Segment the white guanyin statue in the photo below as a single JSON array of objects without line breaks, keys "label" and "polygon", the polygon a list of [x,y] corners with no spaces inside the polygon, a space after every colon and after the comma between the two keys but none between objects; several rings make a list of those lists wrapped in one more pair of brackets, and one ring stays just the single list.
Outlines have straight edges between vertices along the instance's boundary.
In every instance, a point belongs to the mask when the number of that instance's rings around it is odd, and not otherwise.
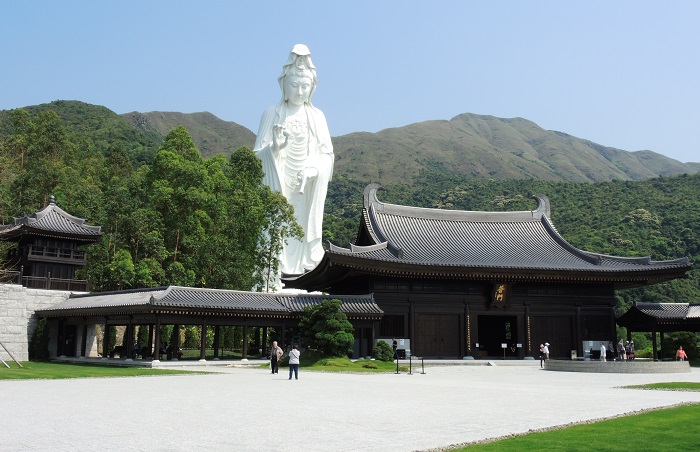
[{"label": "white guanyin statue", "polygon": [[290,274],[301,274],[316,267],[325,253],[321,242],[323,213],[328,184],[332,177],[334,157],[330,134],[324,114],[310,103],[317,84],[317,77],[308,46],[297,43],[293,48],[278,80],[282,91],[282,98],[279,103],[268,108],[262,116],[254,149],[257,155],[261,158],[265,174],[264,181],[273,190],[282,193],[294,209],[295,218],[303,229],[304,237],[300,240],[288,238],[280,257],[280,272]]}]

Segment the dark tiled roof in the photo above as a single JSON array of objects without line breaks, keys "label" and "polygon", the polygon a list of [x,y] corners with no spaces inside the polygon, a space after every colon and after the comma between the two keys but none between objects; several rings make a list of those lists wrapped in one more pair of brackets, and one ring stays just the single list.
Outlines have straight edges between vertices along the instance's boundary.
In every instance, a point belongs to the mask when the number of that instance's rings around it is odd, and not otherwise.
[{"label": "dark tiled roof", "polygon": [[683,319],[687,318],[690,304],[688,303],[661,303],[641,302],[637,302],[634,307],[644,314],[659,319]]},{"label": "dark tiled roof", "polygon": [[379,202],[376,192],[383,187],[371,183],[365,190],[363,216],[357,243],[346,249],[329,244],[322,262],[313,270],[301,275],[284,275],[285,286],[313,290],[328,290],[351,272],[395,275],[404,277],[412,275],[433,276],[448,275],[452,278],[479,277],[486,275],[520,275],[524,278],[557,275],[558,280],[569,278],[578,280],[593,278],[600,281],[610,278],[623,284],[633,285],[630,281],[639,281],[644,284],[682,277],[692,266],[687,258],[665,261],[653,261],[649,257],[629,258],[592,253],[578,249],[566,241],[551,222],[549,200],[545,195],[535,195],[539,205],[532,211],[496,212],[461,211],[410,207]]},{"label": "dark tiled roof", "polygon": [[196,309],[225,309],[251,311],[277,312],[287,314],[289,311],[278,303],[271,294],[251,292],[170,286],[163,292],[153,296],[152,306],[162,307]]},{"label": "dark tiled roof", "polygon": [[51,196],[51,202],[47,206],[35,213],[21,218],[16,218],[12,224],[6,225],[0,225],[0,238],[9,238],[18,236],[24,233],[31,233],[40,235],[55,236],[68,236],[76,238],[81,238],[85,240],[96,241],[101,237],[101,227],[86,225],[85,220],[71,215],[58,207]]},{"label": "dark tiled roof", "polygon": [[364,316],[377,317],[384,313],[376,304],[371,295],[349,296],[345,295],[333,296],[310,294],[294,294],[266,293],[171,286],[166,287],[77,295],[73,295],[68,299],[51,307],[37,310],[40,315],[78,315],[82,312],[99,313],[104,314],[122,312],[147,312],[158,310],[163,312],[196,310],[226,314],[256,314],[282,316],[300,313],[307,306],[318,303],[324,299],[337,298],[342,301],[341,310],[351,317]]},{"label": "dark tiled roof", "polygon": [[675,267],[688,265],[687,259],[668,261],[652,261],[648,258],[628,258],[609,256],[582,251],[569,244],[557,231],[549,219],[550,211],[548,197],[537,194],[538,208],[532,211],[506,212],[483,212],[431,209],[402,206],[382,203],[376,198],[377,186],[369,188],[366,194],[366,227],[375,242],[373,246],[344,248],[330,247],[329,253],[350,255],[373,260],[396,261],[413,264],[468,267],[508,268],[562,270],[586,270],[598,272],[624,270],[628,271],[647,270],[651,267]]},{"label": "dark tiled roof", "polygon": [[337,295],[305,294],[289,295],[277,294],[276,297],[279,302],[292,312],[297,313],[302,312],[305,308],[319,303],[323,300],[334,299],[339,299],[341,302],[341,311],[349,316],[362,315],[381,315],[384,313],[375,302],[372,295]]},{"label": "dark tiled roof", "polygon": [[700,331],[700,303],[665,303],[637,302],[624,314],[617,318],[618,325],[623,326],[633,331],[652,331],[656,329],[660,331]]},{"label": "dark tiled roof", "polygon": [[149,306],[153,296],[163,293],[167,288],[162,288],[133,290],[76,295],[72,295],[67,300],[47,308],[36,310],[39,311],[59,311],[77,309],[106,308],[118,308],[138,306]]}]

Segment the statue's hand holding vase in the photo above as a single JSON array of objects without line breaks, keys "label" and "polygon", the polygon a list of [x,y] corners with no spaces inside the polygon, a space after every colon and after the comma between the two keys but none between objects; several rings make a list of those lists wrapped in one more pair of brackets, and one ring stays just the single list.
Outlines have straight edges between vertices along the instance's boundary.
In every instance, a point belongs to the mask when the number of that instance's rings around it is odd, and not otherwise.
[{"label": "statue's hand holding vase", "polygon": [[300,171],[299,175],[297,176],[300,181],[299,192],[301,194],[303,194],[306,185],[309,180],[315,179],[318,175],[318,169],[314,167],[307,167],[303,169],[305,170]]}]

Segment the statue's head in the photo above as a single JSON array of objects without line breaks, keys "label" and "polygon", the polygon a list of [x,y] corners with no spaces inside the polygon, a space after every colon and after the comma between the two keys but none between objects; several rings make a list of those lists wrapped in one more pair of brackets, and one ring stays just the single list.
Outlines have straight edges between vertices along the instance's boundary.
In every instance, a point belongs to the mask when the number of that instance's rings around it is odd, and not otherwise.
[{"label": "statue's head", "polygon": [[283,101],[294,101],[293,87],[301,86],[306,87],[303,102],[311,104],[311,98],[316,87],[317,81],[316,71],[312,61],[310,52],[307,46],[302,44],[297,44],[292,49],[286,64],[283,67],[282,73],[278,79],[283,95]]}]

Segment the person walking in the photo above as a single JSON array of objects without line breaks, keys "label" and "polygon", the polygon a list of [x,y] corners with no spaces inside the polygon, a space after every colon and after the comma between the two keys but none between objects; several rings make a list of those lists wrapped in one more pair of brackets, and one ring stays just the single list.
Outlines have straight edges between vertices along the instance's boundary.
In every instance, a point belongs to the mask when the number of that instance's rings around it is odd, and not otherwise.
[{"label": "person walking", "polygon": [[540,360],[540,364],[541,368],[543,368],[543,364],[545,360],[544,344],[540,344],[539,354]]},{"label": "person walking", "polygon": [[606,362],[606,355],[607,349],[604,342],[601,341],[600,344],[600,360],[604,362]]},{"label": "person walking", "polygon": [[277,341],[273,341],[270,353],[271,361],[271,374],[278,374],[279,361],[283,355],[283,351],[278,345]]},{"label": "person walking", "polygon": [[682,346],[679,346],[679,348],[676,353],[676,359],[679,361],[684,361],[687,359],[688,359],[686,352],[684,351]]},{"label": "person walking", "polygon": [[289,353],[289,380],[293,379],[292,378],[292,373],[294,373],[295,379],[299,380],[298,379],[298,374],[300,359],[300,352],[298,349],[298,344],[294,344],[292,349]]}]

